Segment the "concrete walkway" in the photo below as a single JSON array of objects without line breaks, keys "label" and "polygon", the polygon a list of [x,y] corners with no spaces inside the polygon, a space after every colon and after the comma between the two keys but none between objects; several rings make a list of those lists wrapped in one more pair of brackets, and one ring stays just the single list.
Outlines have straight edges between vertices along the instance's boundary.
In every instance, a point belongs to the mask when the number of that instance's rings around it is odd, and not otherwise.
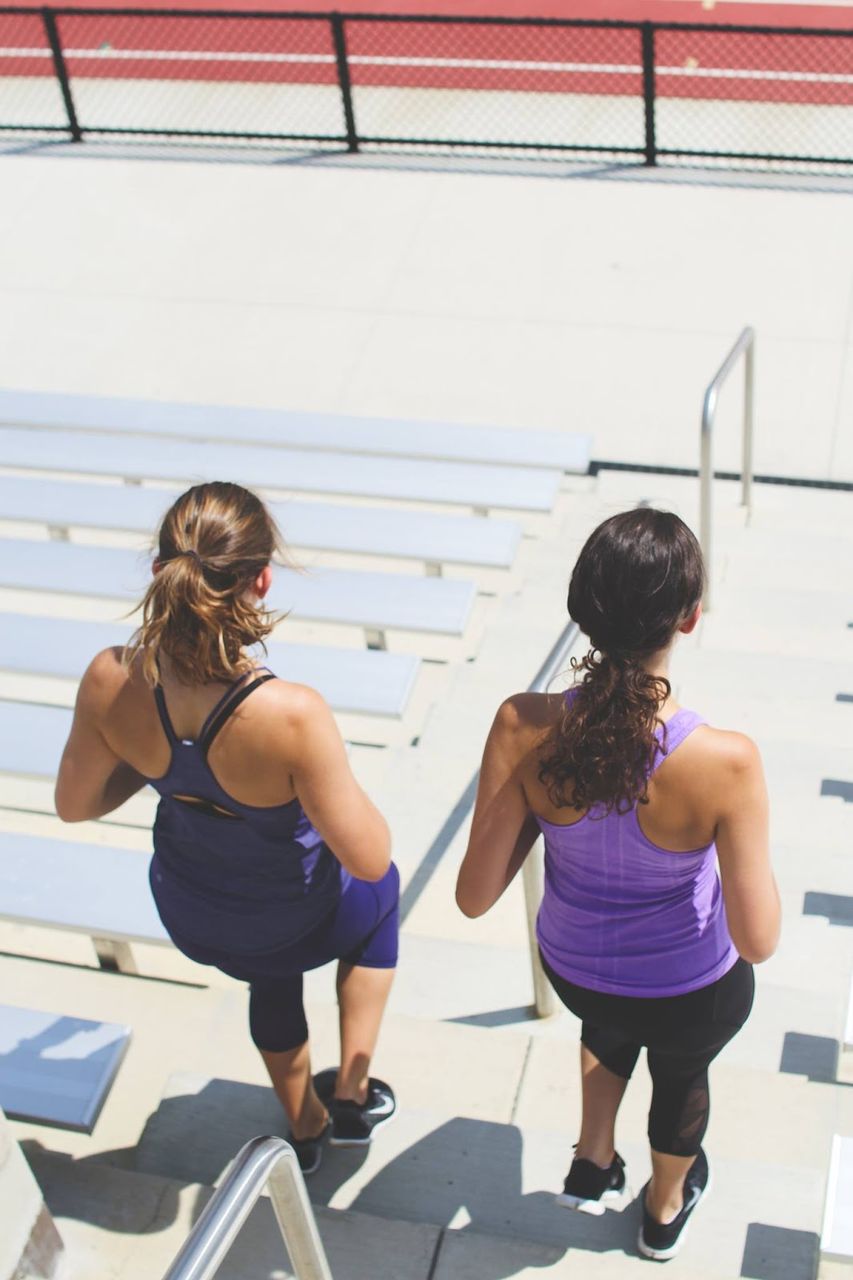
[{"label": "concrete walkway", "polygon": [[[5,386],[336,411],[372,415],[590,431],[600,458],[695,467],[701,391],[745,322],[758,329],[757,472],[853,480],[853,244],[849,182],[790,179],[782,189],[718,175],[610,173],[607,182],[561,164],[482,165],[474,172],[416,156],[405,169],[392,156],[343,160],[231,152],[232,163],[192,162],[179,150],[124,160],[117,148],[8,146],[0,164],[0,384]],[[720,407],[718,466],[736,468],[739,391],[732,384]]]}]

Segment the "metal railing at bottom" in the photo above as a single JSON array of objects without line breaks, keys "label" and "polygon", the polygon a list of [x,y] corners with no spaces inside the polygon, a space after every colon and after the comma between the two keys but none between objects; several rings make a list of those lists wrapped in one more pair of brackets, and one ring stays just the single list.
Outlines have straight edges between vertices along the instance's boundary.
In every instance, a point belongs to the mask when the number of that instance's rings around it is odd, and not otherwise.
[{"label": "metal railing at bottom", "polygon": [[[542,968],[536,934],[536,921],[544,890],[544,876],[543,843],[540,835],[524,861],[522,871],[535,1008],[538,1017],[546,1017],[554,1012],[556,1005],[553,990]],[[554,678],[565,666],[567,658],[579,635],[579,626],[571,620],[564,629],[529,687],[529,692],[545,692]]]},{"label": "metal railing at bottom", "polygon": [[296,1280],[332,1280],[331,1274],[294,1150],[286,1141],[276,1137],[257,1137],[245,1145],[234,1158],[221,1184],[215,1191],[165,1276],[162,1280],[206,1280],[214,1275],[259,1197],[268,1185],[273,1208]]}]

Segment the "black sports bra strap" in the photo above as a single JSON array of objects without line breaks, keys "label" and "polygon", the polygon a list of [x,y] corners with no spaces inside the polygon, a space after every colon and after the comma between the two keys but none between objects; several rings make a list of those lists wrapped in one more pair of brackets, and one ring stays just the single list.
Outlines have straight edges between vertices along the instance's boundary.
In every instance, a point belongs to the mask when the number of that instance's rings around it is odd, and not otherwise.
[{"label": "black sports bra strap", "polygon": [[268,671],[241,687],[219,707],[209,719],[198,740],[198,744],[205,756],[209,750],[214,739],[228,719],[240,704],[257,688],[268,681],[276,678],[273,672]]},{"label": "black sports bra strap", "polygon": [[209,727],[246,679],[248,672],[244,672],[236,677],[227,687],[206,716],[198,733],[196,741],[203,742]]},{"label": "black sports bra strap", "polygon": [[168,711],[162,686],[158,685],[154,685],[154,698],[160,720],[168,741],[173,745],[178,741],[178,739],[173,727]]}]

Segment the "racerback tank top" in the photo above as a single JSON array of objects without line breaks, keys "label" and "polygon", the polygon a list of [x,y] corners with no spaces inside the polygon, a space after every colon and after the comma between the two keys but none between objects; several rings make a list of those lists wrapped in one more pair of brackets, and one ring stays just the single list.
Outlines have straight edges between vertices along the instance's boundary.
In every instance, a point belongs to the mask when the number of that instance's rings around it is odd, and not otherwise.
[{"label": "racerback tank top", "polygon": [[[567,981],[602,993],[651,998],[683,994],[711,984],[728,971],[738,958],[726,922],[714,844],[686,853],[672,853],[654,844],[642,832],[636,807],[624,814],[603,814],[594,808],[572,826],[559,826],[536,816],[545,841],[545,888],[537,923],[538,944],[548,965]],[[703,720],[694,712],[681,708],[657,734],[658,751],[652,773]]]},{"label": "racerback tank top", "polygon": [[[208,717],[196,739],[180,739],[174,731],[161,686],[154,689],[159,716],[171,748],[170,766],[162,777],[147,779],[161,796],[154,827],[154,854],[149,872],[155,902],[168,932],[183,943],[245,955],[260,954],[300,940],[334,910],[348,876],[305,814],[298,799],[268,808],[239,803],[220,786],[208,763],[208,751],[218,732],[237,707],[274,674],[263,669],[252,680],[242,676],[228,688]],[[196,802],[187,802],[178,796],[192,796]]]}]

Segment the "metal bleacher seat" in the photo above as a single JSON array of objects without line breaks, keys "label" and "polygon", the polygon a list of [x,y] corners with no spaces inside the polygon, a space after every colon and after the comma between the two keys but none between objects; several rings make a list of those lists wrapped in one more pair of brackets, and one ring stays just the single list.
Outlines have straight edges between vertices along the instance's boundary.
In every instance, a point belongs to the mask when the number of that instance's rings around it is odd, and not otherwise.
[{"label": "metal bleacher seat", "polygon": [[[410,575],[319,569],[303,574],[279,568],[268,599],[271,608],[287,611],[297,619],[365,627],[370,642],[384,648],[384,630],[394,629],[461,637],[468,621],[476,593],[473,582]],[[140,599],[148,572],[148,558],[130,549],[83,545],[67,542],[0,539],[0,587],[132,601]]]},{"label": "metal bleacher seat", "polygon": [[0,457],[6,467],[118,477],[127,480],[168,480],[185,482],[222,477],[251,486],[282,490],[468,506],[478,511],[499,508],[548,513],[554,506],[560,483],[560,471],[480,463],[476,465],[409,458],[203,442],[170,438],[44,429],[0,428]]},{"label": "metal bleacher seat", "polygon": [[[295,501],[268,504],[289,545],[306,549],[424,560],[428,565],[459,564],[505,569],[511,568],[523,533],[512,521],[389,508],[377,508],[317,502]],[[62,532],[74,527],[152,533],[177,494],[169,490],[113,484],[95,484],[71,480],[38,479],[0,475],[0,520],[39,522]]]},{"label": "metal bleacher seat", "polygon": [[0,858],[4,867],[0,889],[0,918],[20,924],[37,925],[91,936],[104,966],[129,970],[130,944],[172,945],[156,911],[148,882],[148,855],[138,851],[0,831]]},{"label": "metal bleacher seat", "polygon": [[13,1119],[43,1123],[85,1132],[91,1132],[128,1046],[131,1030],[126,1026],[0,1004],[0,1108]]},{"label": "metal bleacher seat", "polygon": [[54,778],[71,726],[72,712],[70,708],[39,703],[0,699],[0,773],[24,775],[41,778]]},{"label": "metal bleacher seat", "polygon": [[[265,661],[281,677],[317,688],[335,711],[397,718],[403,715],[420,667],[420,659],[416,655],[269,642]],[[125,644],[131,632],[130,626],[73,619],[46,618],[9,613],[0,615],[0,670],[25,675],[42,675],[77,680],[92,657],[103,648]]]},{"label": "metal bleacher seat", "polygon": [[321,451],[335,451],[463,462],[489,462],[517,467],[541,467],[584,473],[588,468],[591,438],[581,433],[535,431],[429,422],[410,422],[339,415],[211,405],[187,404],[82,395],[5,390],[0,391],[0,422],[20,426],[92,429],[243,443],[247,442]]}]

